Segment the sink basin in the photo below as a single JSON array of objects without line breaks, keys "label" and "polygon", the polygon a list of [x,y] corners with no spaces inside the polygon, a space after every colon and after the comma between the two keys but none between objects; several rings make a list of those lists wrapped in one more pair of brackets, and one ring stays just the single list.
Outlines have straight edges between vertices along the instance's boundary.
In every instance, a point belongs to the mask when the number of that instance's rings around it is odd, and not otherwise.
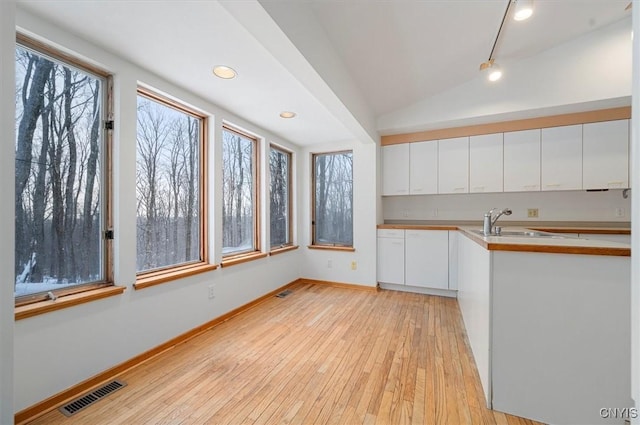
[{"label": "sink basin", "polygon": [[[527,230],[522,231],[503,231],[498,235],[492,234],[491,237],[509,237],[532,238],[543,238],[564,239],[568,237],[551,233]],[[475,230],[474,228],[473,232],[481,236],[485,236],[482,230]]]}]

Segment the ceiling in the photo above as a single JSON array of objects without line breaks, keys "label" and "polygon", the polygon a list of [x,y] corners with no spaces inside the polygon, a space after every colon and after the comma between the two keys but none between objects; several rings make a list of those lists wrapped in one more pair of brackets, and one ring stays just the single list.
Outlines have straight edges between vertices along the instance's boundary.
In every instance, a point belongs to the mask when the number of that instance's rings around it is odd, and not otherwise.
[{"label": "ceiling", "polygon": [[[487,59],[507,5],[506,0],[220,0],[199,1],[115,0],[18,0],[19,7],[39,16],[184,88],[244,119],[298,145],[341,141],[355,138],[375,140],[375,120],[381,115],[401,109],[478,77],[478,65]],[[536,0],[534,16],[523,23],[507,19],[494,56],[497,62],[525,59],[566,41],[627,17],[627,0]],[[211,68],[219,64],[230,65],[238,71],[237,79],[225,81],[212,77]],[[299,113],[295,119],[283,120],[277,115],[286,109]]]}]

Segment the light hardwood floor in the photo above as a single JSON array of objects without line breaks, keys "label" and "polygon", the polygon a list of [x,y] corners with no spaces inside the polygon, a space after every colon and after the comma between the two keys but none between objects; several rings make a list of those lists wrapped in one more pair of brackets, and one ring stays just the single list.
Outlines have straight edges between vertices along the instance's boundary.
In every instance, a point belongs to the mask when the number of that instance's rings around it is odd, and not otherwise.
[{"label": "light hardwood floor", "polygon": [[390,291],[372,292],[319,285],[296,284],[291,295],[282,299],[274,297],[120,376],[129,385],[68,419],[56,410],[36,419],[30,424],[128,424],[436,424],[537,424],[531,421],[487,409],[456,299]]}]

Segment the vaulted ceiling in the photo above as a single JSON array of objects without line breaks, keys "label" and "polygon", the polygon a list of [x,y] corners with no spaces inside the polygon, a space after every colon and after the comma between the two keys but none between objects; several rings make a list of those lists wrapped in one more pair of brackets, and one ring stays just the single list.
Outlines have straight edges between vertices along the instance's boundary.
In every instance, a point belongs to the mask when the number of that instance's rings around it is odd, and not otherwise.
[{"label": "vaulted ceiling", "polygon": [[[109,0],[18,0],[18,25],[27,22],[32,14],[134,63],[183,88],[296,144],[307,145],[351,139],[375,141],[389,119],[407,109],[481,78],[478,67],[489,55],[507,4],[506,0],[342,0],[254,0],[166,1],[144,0],[125,1]],[[625,9],[629,0],[536,0],[534,17],[522,23],[507,19],[494,56],[499,63],[514,64],[533,58],[557,46],[619,22],[631,28],[629,13]],[[211,68],[219,64],[230,65],[238,71],[237,79],[226,81],[212,77]],[[299,114],[294,120],[283,120],[277,115],[284,110],[294,110]],[[394,130],[403,131],[400,123]]]}]

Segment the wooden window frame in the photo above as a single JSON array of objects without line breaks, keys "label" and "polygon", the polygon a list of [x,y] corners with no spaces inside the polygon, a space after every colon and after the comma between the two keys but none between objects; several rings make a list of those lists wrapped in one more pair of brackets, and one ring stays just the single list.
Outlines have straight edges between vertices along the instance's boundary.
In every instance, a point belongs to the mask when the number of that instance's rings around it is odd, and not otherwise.
[{"label": "wooden window frame", "polygon": [[137,86],[137,96],[141,96],[165,106],[176,110],[199,120],[199,156],[198,160],[199,172],[198,176],[199,180],[198,194],[199,198],[198,204],[200,221],[199,231],[200,247],[199,252],[200,260],[186,262],[137,273],[133,289],[141,289],[217,269],[216,265],[210,263],[209,242],[209,226],[208,213],[209,209],[208,192],[208,177],[209,173],[208,166],[208,127],[209,121],[207,116],[179,101],[171,99],[143,86]]},{"label": "wooden window frame", "polygon": [[[108,239],[103,232],[102,237],[103,260],[102,272],[105,279],[95,282],[90,282],[60,289],[21,296],[14,298],[16,316],[17,320],[73,306],[105,297],[122,293],[124,288],[115,286],[114,282],[113,239]],[[113,95],[113,75],[109,72],[75,56],[17,31],[16,36],[16,48],[20,47],[25,48],[59,63],[72,67],[101,79],[103,84],[102,94],[103,121],[113,121],[114,114]],[[102,127],[103,134],[101,142],[102,158],[103,163],[100,168],[101,194],[103,225],[102,230],[113,230],[113,162],[113,131]],[[49,294],[54,294],[53,299]],[[28,310],[28,314],[23,313]]]},{"label": "wooden window frame", "polygon": [[269,164],[270,162],[271,149],[283,154],[284,154],[288,157],[287,176],[287,204],[288,217],[287,219],[288,239],[284,244],[274,245],[271,244],[271,237],[270,240],[270,253],[278,253],[287,251],[293,249],[294,244],[293,229],[294,214],[293,209],[293,177],[292,173],[293,169],[293,153],[275,144],[271,143],[269,147]]},{"label": "wooden window frame", "polygon": [[250,250],[240,251],[236,251],[222,255],[222,266],[225,267],[242,263],[256,259],[263,258],[268,254],[261,252],[260,237],[260,178],[260,171],[259,160],[260,156],[259,143],[259,137],[241,130],[231,124],[225,123],[222,127],[222,131],[236,134],[251,141],[253,145],[252,160],[252,178],[253,182],[252,189],[254,202],[252,206],[253,214],[253,246]]},{"label": "wooden window frame", "polygon": [[[351,252],[355,251],[354,244],[351,245],[335,243],[318,243],[316,240],[316,173],[315,160],[317,156],[324,155],[333,155],[349,153],[353,156],[353,150],[345,149],[346,150],[312,153],[311,158],[311,239],[311,244],[307,247],[310,249],[329,250],[344,251]],[[352,168],[352,183],[353,181],[353,166]],[[352,206],[352,214],[353,212],[353,204]]]}]

